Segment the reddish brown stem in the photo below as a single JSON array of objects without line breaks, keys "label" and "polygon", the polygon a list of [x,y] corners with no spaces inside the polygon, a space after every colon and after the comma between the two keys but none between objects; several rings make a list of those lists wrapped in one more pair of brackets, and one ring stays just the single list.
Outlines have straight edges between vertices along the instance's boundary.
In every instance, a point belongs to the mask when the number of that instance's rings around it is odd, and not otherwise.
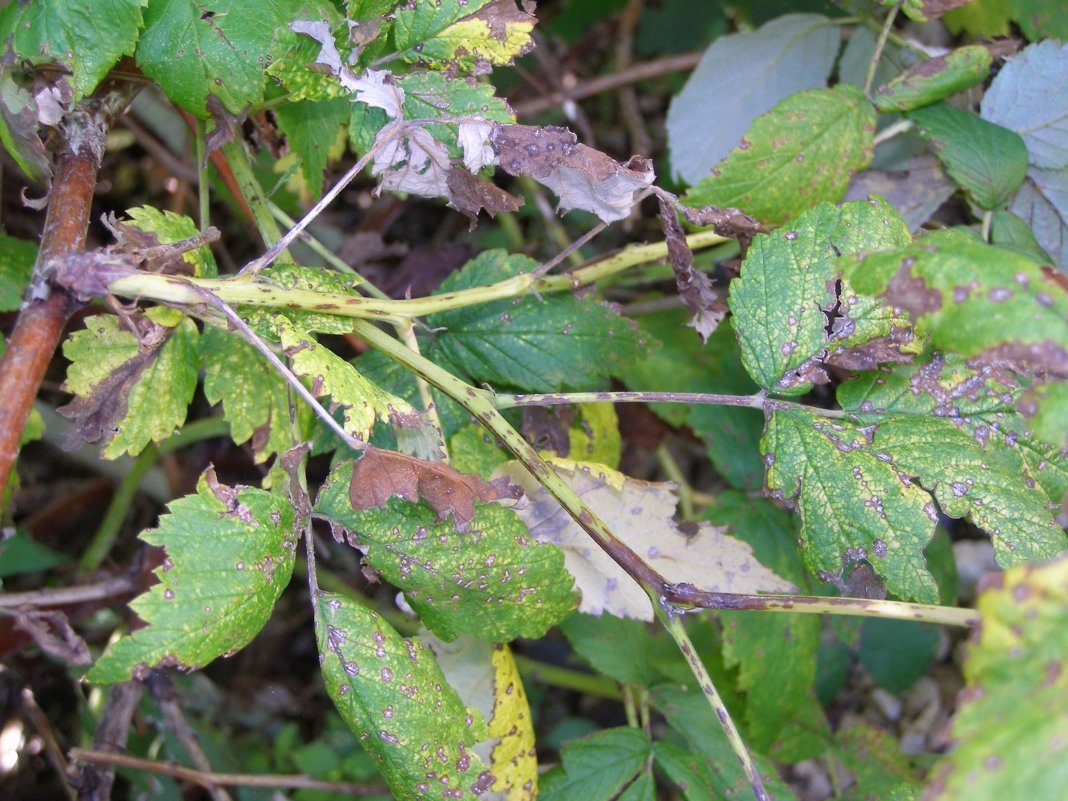
[{"label": "reddish brown stem", "polygon": [[84,248],[97,174],[104,151],[106,131],[111,118],[126,106],[134,89],[127,85],[87,102],[66,117],[66,136],[59,154],[44,229],[28,298],[20,313],[0,365],[0,497],[6,489],[18,451],[24,427],[35,397],[69,317],[80,304],[65,292],[49,290],[46,281],[46,270],[55,259]]}]

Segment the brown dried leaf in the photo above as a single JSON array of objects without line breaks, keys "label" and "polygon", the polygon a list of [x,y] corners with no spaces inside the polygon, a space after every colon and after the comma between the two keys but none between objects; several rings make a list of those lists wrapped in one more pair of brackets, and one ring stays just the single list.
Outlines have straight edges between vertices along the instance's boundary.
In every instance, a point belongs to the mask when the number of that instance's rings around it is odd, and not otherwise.
[{"label": "brown dried leaf", "polygon": [[674,271],[678,290],[685,306],[693,315],[689,325],[695,328],[705,343],[726,315],[727,307],[712,287],[711,279],[704,273],[694,269],[694,257],[686,241],[685,235],[674,208],[664,197],[659,196],[661,224],[668,248],[669,260]]},{"label": "brown dried leaf", "polygon": [[354,466],[349,495],[352,508],[356,511],[376,507],[384,508],[390,497],[397,496],[414,503],[424,499],[442,519],[451,513],[457,530],[465,533],[475,514],[474,501],[488,502],[522,497],[522,490],[504,478],[485,483],[478,475],[463,474],[443,462],[427,462],[398,453],[369,447]]},{"label": "brown dried leaf", "polygon": [[478,213],[483,209],[493,218],[499,212],[513,212],[523,205],[523,200],[514,196],[490,182],[474,175],[466,169],[454,167],[446,179],[449,192],[449,204],[466,215],[471,219],[471,229],[475,226]]},{"label": "brown dried leaf", "polygon": [[560,197],[560,211],[577,208],[594,213],[606,223],[626,218],[639,193],[650,186],[655,177],[650,160],[635,156],[623,165],[601,152],[578,143],[576,135],[566,128],[554,126],[499,125],[494,130],[489,140],[503,169],[511,175],[529,175],[554,191]]},{"label": "brown dried leaf", "polygon": [[711,226],[717,234],[737,239],[741,247],[743,257],[754,235],[765,231],[757,219],[736,208],[722,208],[715,206],[692,207],[678,204],[677,209],[689,224],[701,227]]}]

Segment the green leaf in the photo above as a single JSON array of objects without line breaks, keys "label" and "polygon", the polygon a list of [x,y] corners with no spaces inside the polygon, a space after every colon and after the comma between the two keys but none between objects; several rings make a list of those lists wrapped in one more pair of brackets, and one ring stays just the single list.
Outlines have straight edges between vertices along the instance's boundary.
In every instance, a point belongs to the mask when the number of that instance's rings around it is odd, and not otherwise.
[{"label": "green leaf", "polygon": [[365,555],[367,563],[405,593],[407,600],[431,630],[442,639],[452,640],[463,633],[495,642],[506,642],[519,637],[539,637],[572,612],[577,603],[572,577],[564,568],[564,554],[556,546],[536,542],[513,511],[495,504],[478,504],[468,533],[458,532],[453,521],[442,520],[426,505],[391,497],[385,507],[354,511],[348,495],[353,464],[344,462],[333,471],[316,504],[316,513],[349,532],[348,541]]},{"label": "green leaf", "polygon": [[296,153],[301,161],[302,174],[312,196],[317,198],[321,195],[323,186],[323,174],[327,164],[329,151],[338,140],[338,132],[349,116],[350,103],[342,98],[312,102],[290,103],[276,107],[274,111],[281,129],[292,152]]},{"label": "green leaf", "polygon": [[1068,660],[1068,556],[1047,564],[1022,566],[1005,571],[979,598],[977,606],[982,621],[973,635],[963,668],[967,684],[961,694],[962,704],[952,723],[952,735],[957,744],[935,769],[929,795],[933,801],[991,801],[1009,798],[1025,787],[1028,799],[1050,801],[1061,798],[1068,783],[1068,742],[1063,735],[1068,728],[1068,672],[1063,668]]},{"label": "green leaf", "polygon": [[780,224],[820,201],[837,201],[841,199],[852,175],[869,164],[872,158],[875,112],[859,88],[840,84],[832,89],[816,89],[797,93],[782,100],[770,111],[754,120],[739,146],[712,170],[712,174],[691,188],[684,198],[685,204],[695,206],[712,205],[741,208],[768,225]]},{"label": "green leaf", "polygon": [[206,102],[208,95],[216,95],[229,113],[236,115],[263,102],[266,76],[275,30],[288,26],[291,4],[282,0],[231,0],[222,8],[205,0],[150,0],[145,15],[145,27],[137,46],[137,63],[148,76],[157,82],[170,99],[187,111],[203,118],[210,116]]},{"label": "green leaf", "polygon": [[414,410],[408,403],[376,386],[361,375],[357,369],[320,344],[282,315],[276,315],[275,322],[283,348],[289,359],[293,372],[310,380],[312,393],[318,397],[330,395],[333,405],[343,409],[342,424],[346,432],[358,439],[367,441],[377,419],[388,423],[396,417],[414,414]]},{"label": "green leaf", "polygon": [[931,661],[935,658],[939,642],[939,633],[937,627],[909,621],[876,618],[864,620],[861,633],[859,661],[868,671],[877,684],[895,694],[903,693],[924,675]]},{"label": "green leaf", "polygon": [[674,644],[654,635],[647,623],[606,614],[597,617],[586,614],[573,614],[560,625],[561,632],[566,636],[576,655],[600,673],[622,683],[650,686],[664,675],[658,668],[663,663],[679,660],[680,655]]},{"label": "green leaf", "polygon": [[71,71],[75,101],[89,95],[121,56],[133,54],[142,22],[142,9],[148,0],[95,0],[90,4],[76,0],[36,0],[30,3],[13,2],[0,13],[0,41],[11,39],[15,54],[34,64],[56,63]]},{"label": "green leaf", "polygon": [[[69,416],[88,417],[88,428],[96,427],[87,441],[95,442],[101,439],[107,443],[102,452],[104,458],[113,459],[125,453],[136,455],[150,442],[159,442],[169,437],[184,423],[196,386],[200,359],[198,330],[191,320],[183,318],[176,327],[154,329],[155,343],[141,351],[135,337],[123,328],[116,316],[96,315],[87,319],[87,329],[73,333],[64,346],[64,354],[72,363],[68,369],[66,387],[79,398],[67,408]],[[161,308],[159,316],[164,317],[172,310]]]},{"label": "green leaf", "polygon": [[1011,10],[1009,5],[1014,0],[974,0],[965,5],[947,12],[942,19],[953,34],[959,34],[962,30],[980,38],[992,39],[996,37],[1010,35]]},{"label": "green leaf", "polygon": [[[487,120],[505,123],[515,122],[515,117],[507,103],[503,99],[496,97],[493,85],[468,77],[452,77],[446,73],[427,71],[418,71],[398,78],[397,83],[404,92],[404,115],[406,119],[429,120],[445,117],[476,117]],[[450,146],[450,154],[459,158],[462,152],[456,145],[456,125],[428,125],[426,129],[438,139]]]},{"label": "green leaf", "polygon": [[879,111],[886,113],[897,111],[911,111],[937,102],[979,84],[987,77],[993,58],[987,47],[980,45],[969,45],[954,50],[947,54],[921,62],[878,89],[872,96],[872,102]]},{"label": "green leaf", "polygon": [[[593,377],[612,375],[629,361],[644,358],[650,343],[630,322],[605,304],[561,293],[539,298],[527,295],[517,299],[497,301],[428,316],[428,325],[436,331],[434,343],[426,353],[448,369],[467,375],[473,382],[493,384],[529,392],[557,391],[565,387],[587,387]],[[534,270],[538,263],[522,255],[509,255],[503,250],[485,251],[444,282],[436,294],[486,285]]]},{"label": "green leaf", "polygon": [[621,792],[643,769],[652,751],[652,743],[643,731],[633,728],[615,728],[601,731],[582,739],[568,741],[561,751],[561,764],[541,777],[539,798],[543,801],[609,801]]},{"label": "green leaf", "polygon": [[1063,370],[1068,360],[1068,294],[1034,260],[1020,253],[986,245],[980,241],[932,234],[912,246],[874,254],[860,259],[842,259],[839,264],[845,280],[859,293],[882,297],[889,303],[907,310],[917,328],[926,331],[935,347],[970,357],[983,355],[1024,371]]},{"label": "green leaf", "polygon": [[171,502],[157,529],[141,534],[146,543],[166,547],[167,558],[155,574],[161,582],[131,603],[131,608],[149,625],[114,642],[85,677],[93,683],[113,683],[143,676],[148,669],[158,667],[200,668],[222,655],[231,655],[251,641],[268,620],[275,603],[291,578],[298,527],[290,498],[251,487],[219,485],[211,468],[200,477],[196,493]]},{"label": "green leaf", "polygon": [[471,424],[459,429],[449,440],[448,448],[452,466],[462,473],[476,474],[487,480],[498,466],[512,458],[510,454],[498,446],[496,437],[488,432],[482,425]]},{"label": "green leaf", "polygon": [[1047,39],[1068,40],[1068,10],[1061,4],[1049,3],[1044,0],[1009,0],[1013,13],[1013,17],[1026,37],[1032,41]]},{"label": "green leaf", "polygon": [[969,193],[979,206],[989,210],[1004,206],[1023,182],[1027,167],[1027,149],[1022,138],[1014,132],[984,120],[972,113],[940,103],[911,112],[908,116],[916,125],[920,134],[930,145],[950,176]]},{"label": "green leaf", "polygon": [[452,799],[475,801],[493,782],[493,776],[471,748],[486,736],[485,724],[480,715],[465,707],[444,676],[431,651],[417,638],[404,639],[374,611],[341,595],[319,592],[314,595],[315,624],[323,675],[327,691],[341,715],[366,750],[373,754],[397,801],[419,801],[445,792]]},{"label": "green leaf", "polygon": [[0,541],[0,579],[30,573],[42,572],[68,561],[67,556],[39,542],[28,533],[23,531],[16,531],[14,534]]},{"label": "green leaf", "polygon": [[[882,310],[854,294],[848,286],[835,286],[835,259],[839,254],[860,252],[911,242],[905,221],[883,200],[874,196],[868,200],[846,203],[839,209],[823,202],[802,214],[787,229],[756,237],[742,265],[740,278],[733,281],[729,302],[745,368],[760,386],[783,394],[799,394],[809,389],[820,365],[832,348],[861,344],[867,339],[893,336],[895,329],[907,330],[907,324]],[[837,324],[828,325],[830,310],[837,306]]]},{"label": "green leaf", "polygon": [[[325,101],[339,99],[351,100],[351,91],[341,85],[335,75],[317,70],[314,66],[321,49],[321,44],[309,36],[293,31],[289,24],[281,26],[275,33],[275,37],[271,48],[273,56],[266,70],[267,75],[279,81],[287,90],[291,101]],[[333,3],[328,0],[309,0],[292,21],[322,21],[334,35],[335,43],[340,55],[346,58],[350,57],[352,46],[348,40],[348,25]]]},{"label": "green leaf", "polygon": [[702,755],[680,747],[666,741],[656,741],[654,745],[655,765],[670,782],[672,787],[687,801],[718,801],[724,797],[717,787],[718,781],[707,761]]},{"label": "green leaf", "polygon": [[[659,764],[674,781],[685,780],[687,775],[699,778],[701,789],[708,789],[712,795],[695,794],[689,798],[734,799],[738,801],[755,801],[755,796],[716,716],[702,693],[696,688],[665,684],[654,689],[649,696],[653,706],[663,714],[671,728],[683,735],[689,743],[689,753],[697,755],[703,767],[697,767],[682,761],[680,752],[662,748],[664,743],[657,743],[656,757]],[[795,801],[796,796],[779,778],[773,765],[759,755],[754,754],[758,770],[767,790],[778,801]]]},{"label": "green leaf", "polygon": [[37,254],[37,247],[35,243],[0,234],[0,312],[14,311],[19,309],[30,280]]},{"label": "green leaf", "polygon": [[496,778],[490,790],[502,795],[503,801],[535,801],[538,793],[538,766],[531,712],[516,662],[508,646],[503,644],[491,644],[475,637],[462,637],[451,643],[444,643],[426,632],[420,632],[424,641],[436,655],[437,661],[450,685],[456,690],[465,706],[476,708],[488,723],[489,739],[478,744],[473,749],[490,768]]},{"label": "green leaf", "polygon": [[852,726],[837,734],[834,753],[848,771],[853,773],[856,783],[847,797],[850,801],[906,801],[917,798],[922,787],[895,737],[872,726],[861,724]]},{"label": "green leaf", "polygon": [[[1028,421],[1036,437],[1042,441],[1061,449],[1068,448],[1068,385],[1061,383],[1042,385],[1036,389],[1034,414],[1029,417]],[[1068,491],[1066,486],[1062,493]],[[1056,495],[1051,493],[1051,499]]]},{"label": "green leaf", "polygon": [[492,67],[510,64],[514,58],[529,51],[533,45],[531,34],[535,21],[533,16],[520,9],[510,0],[442,0],[433,4],[421,3],[406,5],[397,11],[393,28],[395,48],[405,60],[440,68],[468,70],[478,73],[488,72]]},{"label": "green leaf", "polygon": [[[798,91],[824,87],[833,67],[840,40],[840,29],[824,16],[816,14],[790,14],[771,20],[757,30],[716,37],[680,92],[672,99],[667,118],[668,145],[673,172],[692,185],[707,176],[710,169],[724,158],[743,136],[754,119],[768,111],[778,102]],[[697,21],[691,9],[678,4],[690,30],[707,23]],[[713,18],[718,15],[709,11],[695,16]],[[639,38],[647,30],[643,24],[638,31]]]},{"label": "green leaf", "polygon": [[[200,233],[195,222],[188,216],[165,210],[160,210],[150,206],[142,206],[127,210],[127,226],[143,232],[154,234],[160,244],[170,244],[195,236]],[[196,277],[216,277],[219,272],[210,247],[205,245],[182,253],[182,259],[193,268]]]},{"label": "green leaf", "polygon": [[1039,243],[1034,233],[1026,221],[1014,213],[1007,211],[996,211],[992,214],[990,230],[991,243],[1000,247],[1016,250],[1042,262],[1051,263],[1052,259]]},{"label": "green leaf", "polygon": [[800,410],[779,410],[770,416],[761,449],[768,464],[767,485],[775,496],[795,504],[802,520],[802,556],[808,569],[825,581],[840,574],[846,564],[869,558],[876,573],[886,581],[886,588],[900,597],[936,604],[939,589],[927,569],[922,552],[933,535],[938,512],[929,494],[873,452],[866,432],[854,424],[834,422]]},{"label": "green leaf", "polygon": [[224,415],[229,424],[233,441],[240,444],[250,440],[256,463],[263,462],[273,454],[285,452],[293,443],[290,419],[290,405],[287,384],[275,368],[253,347],[236,336],[208,326],[202,337],[205,367],[204,394],[210,404],[222,403]]},{"label": "green leaf", "polygon": [[[52,175],[51,161],[40,136],[38,122],[39,110],[36,101],[29,91],[19,86],[13,78],[9,69],[0,69],[0,141],[19,167],[33,183],[48,183]],[[15,7],[9,4],[8,10]]]}]

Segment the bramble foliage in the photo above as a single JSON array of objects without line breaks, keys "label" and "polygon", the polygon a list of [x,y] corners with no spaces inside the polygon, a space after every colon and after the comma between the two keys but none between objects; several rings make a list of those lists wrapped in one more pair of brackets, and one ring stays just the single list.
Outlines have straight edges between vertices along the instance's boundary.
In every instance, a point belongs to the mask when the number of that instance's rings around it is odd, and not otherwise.
[{"label": "bramble foliage", "polygon": [[[211,469],[141,539],[167,551],[156,585],[130,604],[146,626],[120,635],[85,676],[98,685],[143,678],[154,668],[194,670],[244,647],[264,628],[293,573],[303,537],[321,672],[329,698],[398,798],[568,799],[654,799],[658,785],[687,800],[745,797],[795,798],[777,767],[818,758],[838,763],[856,780],[847,798],[1000,798],[1022,787],[1037,801],[1063,793],[1066,689],[1064,509],[1068,475],[1068,47],[1049,37],[1068,29],[1068,12],[1030,3],[888,3],[871,22],[881,40],[855,19],[801,12],[763,20],[752,3],[736,4],[751,30],[718,36],[673,101],[666,121],[671,173],[685,182],[680,198],[658,186],[651,159],[616,160],[558,126],[521,124],[487,76],[533,49],[534,4],[500,0],[226,0],[113,0],[109,3],[43,0],[0,10],[0,141],[28,178],[47,184],[53,173],[41,131],[60,135],[124,56],[193,122],[198,144],[230,169],[264,241],[278,242],[273,189],[242,141],[246,118],[289,150],[287,181],[315,200],[346,144],[378,191],[440,199],[472,220],[513,214],[545,187],[590,227],[632,219],[657,195],[665,244],[602,256],[569,271],[488,245],[431,291],[392,299],[334,256],[331,273],[296,247],[273,249],[238,275],[221,275],[209,248],[181,245],[199,229],[190,217],[141,206],[110,222],[119,242],[85,267],[66,265],[50,291],[74,290],[72,270],[124,265],[106,293],[152,307],[91,316],[65,343],[71,444],[100,443],[102,459],[139,454],[183,428],[198,387],[257,463],[270,463],[261,487],[225,486]],[[864,724],[841,728],[825,713],[854,657],[884,686],[906,690],[933,658],[932,630],[886,621],[832,625],[810,615],[739,611],[793,606],[957,623],[955,572],[946,527],[989,538],[1002,575],[980,597],[951,748],[925,776],[888,735]],[[509,641],[543,637],[555,625],[596,673],[624,686],[629,723],[556,743],[561,760],[539,778],[531,713]],[[693,491],[620,473],[623,434],[611,401],[636,400],[701,439],[718,479],[697,516]],[[992,37],[1014,22],[1030,41],[990,78],[1001,53],[974,43],[931,58],[893,20],[938,18],[952,31]],[[411,638],[395,608],[328,584],[314,549],[359,563],[368,582],[388,582],[424,628]],[[0,300],[11,311],[29,281],[32,244],[0,237]],[[717,602],[675,644],[645,624]],[[944,199],[956,195],[967,225],[923,228]],[[307,450],[333,459],[326,481],[309,487]],[[686,314],[663,303],[664,276],[673,277]],[[351,361],[336,352],[340,336],[371,349]],[[598,12],[574,1],[561,13],[590,23]],[[694,250],[733,239],[741,248],[695,258]],[[757,593],[829,597],[761,602]],[[313,535],[315,523],[329,525],[335,542]],[[643,266],[667,259],[671,273]],[[886,646],[897,635],[915,648]]]}]

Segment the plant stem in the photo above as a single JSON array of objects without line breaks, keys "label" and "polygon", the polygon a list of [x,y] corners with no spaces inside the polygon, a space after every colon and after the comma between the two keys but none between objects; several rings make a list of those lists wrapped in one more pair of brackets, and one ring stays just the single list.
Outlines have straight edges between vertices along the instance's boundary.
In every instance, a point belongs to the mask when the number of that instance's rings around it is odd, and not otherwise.
[{"label": "plant stem", "polygon": [[526,657],[514,655],[515,662],[525,682],[530,680],[562,689],[574,691],[610,700],[619,701],[624,700],[624,695],[619,686],[613,681],[604,677],[537,661]]},{"label": "plant stem", "polygon": [[204,231],[210,226],[210,182],[208,178],[205,138],[205,124],[202,120],[196,119],[193,124],[194,136],[194,149],[195,165],[197,176],[199,230]]},{"label": "plant stem", "polygon": [[873,143],[873,147],[877,147],[889,140],[910,130],[914,127],[914,123],[907,118],[903,118],[885,128],[874,136]]},{"label": "plant stem", "polygon": [[161,762],[123,754],[76,748],[71,748],[70,755],[71,761],[110,765],[151,772],[190,782],[208,789],[218,786],[239,786],[246,787],[315,790],[355,795],[388,795],[389,789],[383,786],[321,780],[305,775],[250,774],[219,773],[202,771],[166,762]]},{"label": "plant stem", "polygon": [[988,210],[985,210],[982,217],[981,226],[981,234],[983,241],[988,243],[990,242],[990,238],[992,219],[992,211]]},{"label": "plant stem", "polygon": [[649,594],[657,617],[675,642],[684,656],[701,690],[721,725],[733,750],[739,761],[758,801],[770,801],[770,797],[766,791],[754,760],[743,740],[740,733],[704,665],[692,644],[678,614],[664,606],[655,594]]},{"label": "plant stem", "polygon": [[0,362],[0,472],[0,499],[4,495],[20,445],[23,430],[35,397],[69,317],[82,304],[66,292],[49,288],[45,281],[55,261],[84,247],[99,166],[105,150],[107,129],[110,123],[126,106],[140,86],[108,83],[97,95],[82,102],[64,118],[65,137],[58,152],[48,211],[28,294],[8,341],[8,346]]},{"label": "plant stem", "polygon": [[[338,316],[397,322],[407,318],[463,308],[492,301],[516,297],[528,291],[543,293],[574,290],[612,276],[635,266],[667,257],[667,245],[662,243],[631,246],[615,254],[590,262],[570,273],[538,277],[531,274],[519,275],[490,285],[409,300],[386,300],[287,288],[246,275],[221,279],[202,279],[142,272],[123,276],[110,282],[107,289],[112,294],[188,306],[204,303],[205,291],[223,302],[234,306],[245,305],[330,313]],[[691,249],[698,249],[728,241],[711,231],[703,231],[686,237]]]},{"label": "plant stem", "polygon": [[127,572],[94,584],[37,590],[18,593],[0,593],[0,608],[35,607],[50,607],[86,603],[114,598],[138,591],[139,577]]},{"label": "plant stem", "polygon": [[865,96],[869,95],[873,84],[878,65],[895,20],[901,6],[899,1],[889,12],[879,33],[868,68],[863,89]]},{"label": "plant stem", "polygon": [[241,193],[250,209],[257,228],[264,243],[269,246],[279,241],[282,234],[269,210],[269,202],[253,172],[249,158],[242,141],[234,140],[224,145],[221,150],[236,180]]}]

